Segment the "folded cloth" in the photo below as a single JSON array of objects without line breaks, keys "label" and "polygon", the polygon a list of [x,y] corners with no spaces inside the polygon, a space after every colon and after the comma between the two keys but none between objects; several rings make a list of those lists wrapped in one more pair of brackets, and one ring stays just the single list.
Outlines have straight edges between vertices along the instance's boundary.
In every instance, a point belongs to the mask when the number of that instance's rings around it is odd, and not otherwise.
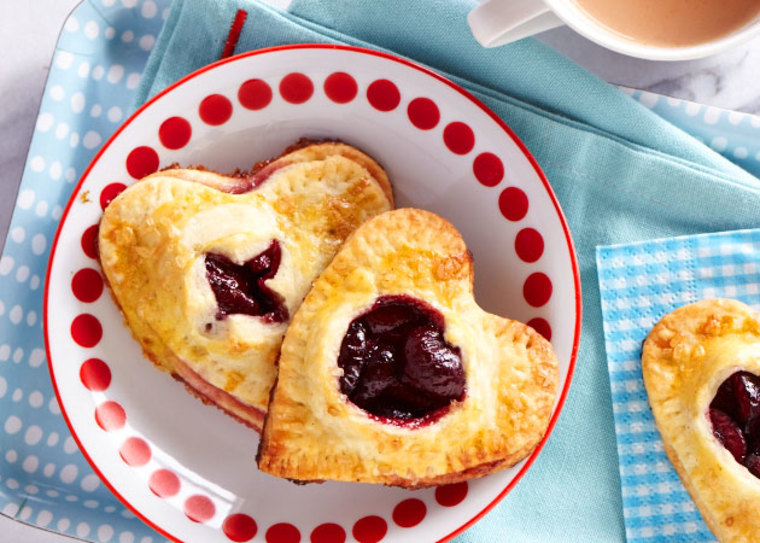
[{"label": "folded cloth", "polygon": [[616,90],[532,38],[489,51],[477,45],[468,28],[465,15],[476,3],[465,0],[384,0],[335,0],[328,2],[295,0],[286,13],[251,0],[176,0],[148,63],[138,94],[138,104],[195,69],[219,59],[238,8],[248,12],[235,52],[297,42],[339,42],[389,51],[427,65],[465,87],[504,119],[531,150],[550,181],[564,210],[576,244],[583,288],[584,330],[573,383],[557,427],[530,471],[500,505],[456,540],[460,542],[625,541],[625,536],[615,435],[605,355],[595,257],[595,246],[660,237],[754,226],[760,209],[760,184],[758,180]]}]

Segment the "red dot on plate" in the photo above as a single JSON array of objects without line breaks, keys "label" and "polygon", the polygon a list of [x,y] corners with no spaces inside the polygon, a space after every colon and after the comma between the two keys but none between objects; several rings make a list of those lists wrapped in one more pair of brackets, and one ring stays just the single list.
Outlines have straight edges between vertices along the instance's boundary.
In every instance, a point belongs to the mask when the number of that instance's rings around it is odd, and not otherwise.
[{"label": "red dot on plate", "polygon": [[551,341],[552,332],[550,324],[543,318],[538,317],[534,318],[527,322],[527,325],[533,328],[540,334],[548,341]]},{"label": "red dot on plate", "polygon": [[310,538],[311,543],[344,543],[346,540],[346,532],[340,525],[332,523],[326,523],[318,526],[312,531]]},{"label": "red dot on plate", "polygon": [[77,344],[83,347],[90,348],[98,344],[102,337],[103,332],[102,327],[99,321],[95,316],[88,314],[81,314],[74,318],[71,325],[71,333],[72,337]]},{"label": "red dot on plate", "polygon": [[326,78],[324,85],[324,91],[328,98],[334,102],[342,104],[352,101],[356,96],[358,92],[358,86],[354,78],[350,75],[344,72],[335,72]]},{"label": "red dot on plate", "polygon": [[515,250],[519,258],[525,262],[531,263],[536,261],[542,256],[544,249],[544,242],[543,238],[539,232],[532,228],[523,228],[517,235],[515,239]]},{"label": "red dot on plate", "polygon": [[84,232],[81,238],[81,247],[86,256],[95,259],[98,257],[98,238],[99,224],[95,224],[87,228]]},{"label": "red dot on plate", "polygon": [[95,418],[97,423],[103,430],[108,431],[117,430],[123,428],[126,422],[126,414],[123,408],[119,403],[112,401],[106,401],[98,406],[95,410]]},{"label": "red dot on plate", "polygon": [[427,511],[425,504],[420,500],[415,498],[412,498],[401,501],[394,509],[392,515],[394,522],[401,527],[407,528],[415,526],[423,520]]},{"label": "red dot on plate", "polygon": [[292,104],[300,104],[309,100],[313,94],[314,90],[314,86],[310,78],[301,73],[293,72],[283,77],[279,85],[279,91],[283,99]]},{"label": "red dot on plate", "polygon": [[228,516],[224,521],[222,527],[223,532],[231,541],[238,542],[246,542],[254,538],[258,530],[257,524],[253,518],[244,514],[239,513]]},{"label": "red dot on plate", "polygon": [[226,97],[220,94],[212,94],[202,100],[199,107],[199,116],[204,123],[214,126],[222,125],[232,116],[233,108],[231,101]]},{"label": "red dot on plate", "polygon": [[478,155],[473,162],[473,172],[477,180],[485,186],[490,187],[498,185],[504,177],[504,167],[502,161],[494,154],[489,152],[485,152]]},{"label": "red dot on plate", "polygon": [[71,284],[72,292],[76,298],[83,302],[89,303],[93,302],[99,298],[103,291],[103,281],[98,271],[91,268],[85,268],[80,270],[73,276]]},{"label": "red dot on plate", "polygon": [[548,302],[552,293],[552,283],[548,276],[541,272],[537,272],[530,275],[526,280],[523,287],[523,295],[528,304],[534,307],[538,307],[542,306]]},{"label": "red dot on plate", "polygon": [[108,185],[102,190],[99,199],[101,208],[104,209],[110,204],[112,200],[116,198],[122,191],[126,189],[126,185],[122,183],[116,182]]},{"label": "red dot on plate", "polygon": [[434,128],[438,123],[440,119],[440,113],[436,104],[429,98],[420,97],[412,100],[407,107],[407,114],[412,124],[419,129],[424,130],[428,130]]},{"label": "red dot on plate", "polygon": [[437,487],[435,491],[435,500],[441,505],[447,507],[452,507],[457,505],[463,501],[467,495],[468,491],[468,483],[464,480],[463,482]]},{"label": "red dot on plate", "polygon": [[250,79],[242,84],[238,91],[238,99],[242,106],[251,110],[259,110],[264,108],[271,102],[273,95],[271,88],[266,82],[260,79]]},{"label": "red dot on plate", "polygon": [[126,167],[129,175],[136,179],[140,179],[157,171],[159,166],[159,157],[157,153],[153,148],[146,146],[139,146],[132,150],[127,157],[126,162]]},{"label": "red dot on plate", "polygon": [[135,437],[129,437],[122,445],[119,450],[120,455],[122,459],[127,465],[135,467],[143,466],[148,463],[152,455],[149,444],[141,438]]},{"label": "red dot on plate", "polygon": [[[181,484],[179,477],[173,472],[167,469],[158,469],[150,475],[148,483],[151,491],[159,497],[164,498],[172,497],[179,492]],[[243,540],[235,540],[238,541],[245,541]]]},{"label": "red dot on plate", "polygon": [[526,194],[520,189],[516,187],[508,187],[499,195],[498,204],[502,215],[507,219],[511,221],[518,221],[524,218],[528,212],[529,202]]},{"label": "red dot on plate", "polygon": [[166,148],[175,150],[184,147],[190,140],[192,133],[192,129],[189,121],[182,117],[176,116],[167,119],[159,126],[159,138],[161,142]]},{"label": "red dot on plate", "polygon": [[111,381],[111,371],[107,364],[101,360],[96,358],[92,358],[85,361],[80,368],[80,380],[87,389],[93,391],[103,391],[107,389]]},{"label": "red dot on plate", "polygon": [[388,527],[386,521],[381,517],[372,515],[361,518],[355,523],[352,529],[352,533],[355,539],[360,543],[377,543],[383,539],[387,533]]},{"label": "red dot on plate", "polygon": [[279,523],[272,525],[266,532],[265,537],[266,543],[299,543],[301,539],[301,535],[298,529],[290,523]]},{"label": "red dot on plate", "polygon": [[204,523],[210,520],[215,514],[216,510],[213,501],[207,496],[196,494],[187,498],[184,503],[184,514],[192,521],[198,523]]},{"label": "red dot on plate", "polygon": [[473,149],[475,142],[474,134],[471,128],[463,122],[455,121],[447,125],[444,130],[443,135],[444,143],[450,151],[456,154],[463,155],[468,153]]},{"label": "red dot on plate", "polygon": [[370,84],[367,90],[367,98],[370,104],[376,109],[386,112],[395,109],[399,104],[401,99],[399,90],[395,84],[389,80],[385,79],[381,79],[375,81]]}]

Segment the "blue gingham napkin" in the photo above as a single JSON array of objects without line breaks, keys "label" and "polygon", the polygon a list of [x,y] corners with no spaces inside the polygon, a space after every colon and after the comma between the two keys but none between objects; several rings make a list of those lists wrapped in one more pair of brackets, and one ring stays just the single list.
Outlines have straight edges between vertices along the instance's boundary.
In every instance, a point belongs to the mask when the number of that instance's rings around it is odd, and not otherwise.
[{"label": "blue gingham napkin", "polygon": [[689,236],[597,248],[597,259],[605,339],[618,450],[626,535],[629,543],[714,542],[715,538],[706,526],[667,457],[649,405],[641,371],[641,346],[650,330],[661,317],[679,307],[703,299],[721,297],[737,299],[758,309],[760,305],[760,230],[755,229]]}]

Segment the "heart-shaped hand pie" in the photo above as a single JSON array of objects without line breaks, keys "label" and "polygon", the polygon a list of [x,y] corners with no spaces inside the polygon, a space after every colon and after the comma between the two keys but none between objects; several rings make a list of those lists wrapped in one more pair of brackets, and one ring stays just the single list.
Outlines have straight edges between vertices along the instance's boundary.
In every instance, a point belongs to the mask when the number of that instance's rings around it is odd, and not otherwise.
[{"label": "heart-shaped hand pie", "polygon": [[392,207],[391,189],[386,174],[376,162],[353,147],[338,143],[319,143],[299,148],[249,173],[227,176],[202,169],[171,169],[153,174],[124,190],[106,209],[100,225],[99,252],[106,279],[131,331],[151,361],[186,384],[200,399],[218,406],[256,429],[261,427],[276,369],[275,364],[287,325],[316,277],[325,268],[347,236],[367,219]]},{"label": "heart-shaped hand pie", "polygon": [[458,231],[449,223],[432,213],[414,209],[402,209],[381,214],[361,226],[347,241],[317,281],[296,314],[283,342],[278,374],[259,450],[259,468],[271,474],[300,481],[329,480],[355,481],[413,487],[451,483],[484,475],[513,465],[533,450],[547,429],[558,386],[558,364],[550,343],[528,326],[484,312],[474,301],[472,260]]},{"label": "heart-shaped hand pie", "polygon": [[760,315],[744,304],[732,300],[716,299],[702,301],[682,307],[667,315],[653,328],[643,346],[642,369],[650,404],[668,456],[709,527],[721,542],[743,542],[760,541],[760,523],[756,509],[760,501],[760,376]]}]

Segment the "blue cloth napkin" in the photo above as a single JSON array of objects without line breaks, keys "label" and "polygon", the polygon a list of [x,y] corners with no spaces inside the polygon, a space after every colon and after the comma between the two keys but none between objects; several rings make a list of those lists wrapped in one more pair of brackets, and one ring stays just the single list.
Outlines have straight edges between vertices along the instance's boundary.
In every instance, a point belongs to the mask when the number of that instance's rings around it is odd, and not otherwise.
[{"label": "blue cloth napkin", "polygon": [[754,229],[661,239],[645,242],[599,247],[597,253],[602,310],[620,466],[624,512],[628,543],[714,542],[715,538],[707,527],[668,459],[649,404],[641,370],[641,347],[653,325],[666,314],[685,304],[716,297],[736,299],[758,308],[760,289],[760,230]]},{"label": "blue cloth napkin", "polygon": [[191,71],[219,59],[234,15],[240,7],[249,13],[235,51],[299,42],[338,42],[386,50],[425,64],[463,86],[502,117],[533,152],[553,187],[566,214],[576,244],[583,288],[584,328],[573,385],[553,435],[531,470],[498,507],[458,538],[457,542],[512,541],[530,542],[563,541],[606,542],[626,540],[608,372],[606,366],[595,256],[595,246],[683,234],[751,227],[760,212],[760,184],[758,180],[610,86],[533,39],[486,51],[473,40],[466,23],[466,14],[476,3],[464,0],[384,0],[337,0],[326,2],[295,0],[286,13],[251,0],[176,0],[150,58],[138,94],[138,104]]}]

